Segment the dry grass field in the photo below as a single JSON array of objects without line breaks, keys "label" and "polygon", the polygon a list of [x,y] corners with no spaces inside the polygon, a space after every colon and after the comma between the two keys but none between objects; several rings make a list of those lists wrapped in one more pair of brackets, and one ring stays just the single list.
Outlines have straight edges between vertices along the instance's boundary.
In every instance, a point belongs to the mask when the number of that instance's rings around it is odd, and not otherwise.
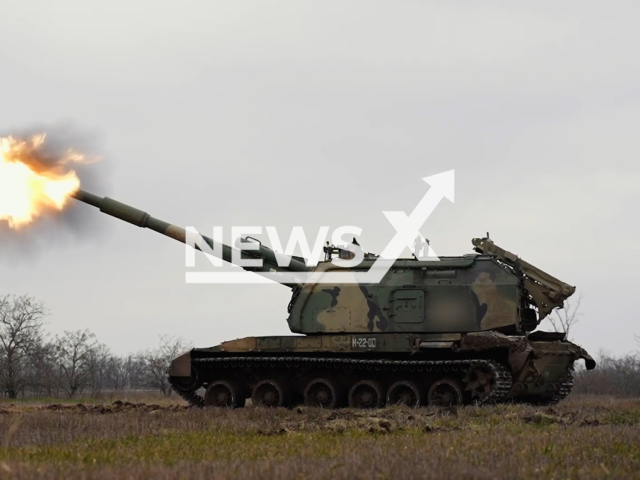
[{"label": "dry grass field", "polygon": [[466,478],[489,479],[536,478],[640,478],[640,399],[617,399],[602,397],[571,397],[553,408],[510,405],[459,408],[453,411],[396,408],[374,411],[325,411],[317,409],[269,410],[254,408],[232,411],[208,409],[198,410],[169,402],[85,404],[0,403],[0,478],[31,479],[77,478],[140,479],[190,478],[197,479],[295,478],[324,479],[381,479]]}]

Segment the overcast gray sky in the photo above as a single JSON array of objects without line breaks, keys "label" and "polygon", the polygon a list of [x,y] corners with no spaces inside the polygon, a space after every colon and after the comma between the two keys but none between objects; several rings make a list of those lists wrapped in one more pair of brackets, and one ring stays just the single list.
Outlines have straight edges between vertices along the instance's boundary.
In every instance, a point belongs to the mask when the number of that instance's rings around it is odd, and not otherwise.
[{"label": "overcast gray sky", "polygon": [[[95,170],[103,177],[84,185],[146,210],[158,218],[210,232],[213,225],[275,225],[281,228],[356,225],[363,229],[361,243],[367,251],[381,251],[395,231],[382,214],[383,209],[411,211],[427,189],[420,177],[456,169],[456,203],[443,202],[422,229],[440,256],[471,252],[470,239],[489,231],[495,242],[583,291],[582,319],[572,337],[591,351],[628,352],[637,348],[632,333],[640,333],[638,306],[640,171],[637,133],[640,117],[639,2],[635,1],[436,1],[412,0],[234,1],[36,1],[4,2],[0,19],[0,133],[47,125],[55,131],[61,125],[87,133],[92,149],[104,157]],[[69,236],[57,223],[41,238],[46,248],[12,248],[0,253],[0,293],[36,295],[50,308],[49,331],[89,328],[118,354],[156,345],[158,334],[178,335],[202,347],[245,335],[287,334],[286,311],[290,291],[279,285],[185,285],[184,246],[93,212],[88,220],[96,235]]]}]

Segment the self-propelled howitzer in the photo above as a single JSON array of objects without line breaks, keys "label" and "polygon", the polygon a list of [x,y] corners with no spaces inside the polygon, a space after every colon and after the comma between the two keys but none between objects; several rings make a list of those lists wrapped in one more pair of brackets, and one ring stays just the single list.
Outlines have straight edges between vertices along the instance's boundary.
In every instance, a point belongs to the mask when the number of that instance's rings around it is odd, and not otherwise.
[{"label": "self-propelled howitzer", "polygon": [[[329,408],[344,406],[369,408],[398,403],[414,406],[496,402],[512,400],[540,403],[555,403],[570,393],[572,385],[571,371],[576,360],[583,358],[589,370],[596,364],[583,348],[567,341],[563,333],[535,331],[541,320],[573,294],[576,289],[495,245],[489,238],[472,239],[477,253],[428,261],[407,258],[395,260],[379,283],[323,282],[322,277],[337,272],[356,274],[368,271],[379,257],[367,253],[359,266],[347,268],[332,263],[332,252],[350,258],[349,250],[329,249],[327,259],[310,268],[303,258],[293,256],[285,267],[272,250],[253,239],[244,239],[258,243],[254,250],[242,252],[243,257],[263,260],[260,267],[244,267],[259,274],[283,272],[313,273],[312,281],[281,282],[292,288],[292,298],[288,306],[288,323],[295,336],[246,337],[207,348],[196,348],[177,357],[169,368],[169,381],[177,392],[193,405],[241,407],[249,397],[255,405],[288,406],[298,403]],[[139,227],[148,228],[179,241],[186,242],[186,230],[157,219],[144,212],[114,200],[78,191],[75,198],[115,217]],[[233,262],[233,248],[224,244],[220,253],[224,261]],[[211,248],[214,241],[202,236]]]}]

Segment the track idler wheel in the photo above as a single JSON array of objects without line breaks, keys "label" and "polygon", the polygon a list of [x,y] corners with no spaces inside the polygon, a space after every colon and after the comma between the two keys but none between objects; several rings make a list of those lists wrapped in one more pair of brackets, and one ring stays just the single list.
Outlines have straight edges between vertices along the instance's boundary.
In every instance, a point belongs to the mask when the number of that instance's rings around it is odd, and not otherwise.
[{"label": "track idler wheel", "polygon": [[431,386],[428,392],[427,400],[429,406],[443,407],[447,407],[461,405],[463,402],[463,394],[459,380],[445,378],[437,381]]},{"label": "track idler wheel", "polygon": [[354,408],[372,409],[382,407],[384,403],[384,399],[382,387],[379,382],[370,380],[362,380],[351,387],[348,397],[349,403],[349,407]]},{"label": "track idler wheel", "polygon": [[410,407],[419,407],[423,401],[423,395],[419,386],[415,382],[409,381],[398,381],[389,388],[387,395],[387,405],[404,405]]},{"label": "track idler wheel", "polygon": [[252,403],[257,406],[268,407],[286,407],[291,405],[291,396],[289,391],[285,384],[282,381],[274,379],[266,379],[257,383],[254,387],[252,393]]},{"label": "track idler wheel", "polygon": [[318,407],[328,409],[338,408],[343,406],[343,393],[342,388],[338,385],[333,380],[325,378],[317,378],[308,383],[304,391],[304,405],[311,407]]},{"label": "track idler wheel", "polygon": [[245,402],[246,400],[244,390],[237,382],[231,381],[221,381],[212,382],[207,389],[204,398],[204,405],[207,406],[233,408],[240,408],[245,406]]},{"label": "track idler wheel", "polygon": [[179,389],[183,391],[193,391],[197,390],[201,387],[203,382],[201,380],[197,370],[193,368],[191,370],[191,375],[188,377],[178,377],[174,376],[170,377],[172,385]]}]

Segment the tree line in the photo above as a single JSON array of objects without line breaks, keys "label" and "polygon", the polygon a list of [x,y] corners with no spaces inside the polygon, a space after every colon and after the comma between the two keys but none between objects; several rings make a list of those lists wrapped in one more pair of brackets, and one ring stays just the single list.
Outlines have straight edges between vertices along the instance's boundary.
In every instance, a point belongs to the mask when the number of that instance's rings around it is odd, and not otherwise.
[{"label": "tree line", "polygon": [[159,344],[156,348],[124,356],[115,355],[88,330],[67,331],[50,339],[45,333],[44,322],[47,312],[43,303],[30,296],[6,296],[0,297],[0,395],[12,398],[28,396],[49,397],[73,397],[81,395],[99,395],[105,391],[118,392],[135,389],[155,389],[169,396],[171,390],[166,377],[166,370],[171,360],[190,347],[182,340],[169,337],[160,337]]},{"label": "tree line", "polygon": [[[51,397],[72,397],[83,395],[97,396],[104,392],[121,392],[126,390],[153,389],[170,396],[171,390],[166,377],[166,371],[172,359],[190,347],[184,340],[168,337],[160,337],[159,345],[155,348],[124,356],[115,355],[88,330],[67,331],[50,339],[45,333],[44,322],[47,313],[44,304],[31,296],[0,296],[0,394],[12,398],[24,396]],[[574,373],[575,393],[623,396],[640,396],[640,354],[634,353],[618,356],[601,353],[596,358],[598,364],[595,370],[588,371],[578,365]],[[551,325],[557,330],[569,331],[579,318],[579,302],[575,306],[567,305]]]},{"label": "tree line", "polygon": [[588,371],[583,368],[578,368],[574,373],[574,392],[583,394],[608,395],[623,397],[640,397],[640,354],[636,353],[626,354],[618,357],[605,353],[601,353],[596,357],[597,365],[594,370]]}]

